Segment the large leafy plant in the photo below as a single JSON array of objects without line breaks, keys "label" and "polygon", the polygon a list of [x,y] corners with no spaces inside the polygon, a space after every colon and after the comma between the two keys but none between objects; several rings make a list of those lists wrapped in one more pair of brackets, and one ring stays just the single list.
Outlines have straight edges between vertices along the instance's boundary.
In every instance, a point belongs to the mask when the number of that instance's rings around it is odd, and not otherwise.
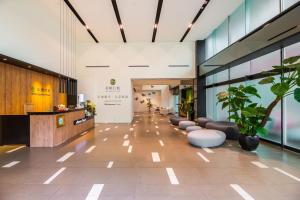
[{"label": "large leafy plant", "polygon": [[[261,84],[272,84],[271,89],[271,91],[276,97],[267,108],[266,114],[264,118],[261,123],[261,126],[264,127],[272,111],[277,104],[285,97],[291,95],[293,95],[295,100],[300,103],[300,66],[299,59],[300,61],[300,56],[294,56],[296,57],[291,57],[286,59],[283,61],[283,65],[279,66],[273,66],[274,71],[270,72],[266,72],[269,76],[263,79],[258,83]],[[279,81],[275,81],[277,80],[273,76],[277,74],[281,74]]]},{"label": "large leafy plant", "polygon": [[[295,56],[284,60],[283,65],[279,66],[273,66],[273,70],[270,72],[265,72],[268,76],[260,81],[259,84],[272,84],[271,88],[271,92],[275,95],[275,98],[266,108],[251,100],[251,97],[254,96],[261,98],[257,91],[255,87],[251,86],[245,86],[241,85],[238,87],[229,87],[228,90],[221,92],[217,94],[219,104],[222,103],[222,109],[229,107],[230,114],[229,119],[233,120],[238,126],[240,130],[241,134],[253,136],[257,133],[266,134],[264,127],[269,119],[272,111],[279,102],[286,96],[293,95],[295,100],[300,103],[300,56]],[[274,76],[280,74],[280,79],[276,80]]]},{"label": "large leafy plant", "polygon": [[252,97],[256,97],[261,98],[257,91],[256,87],[250,86],[245,86],[241,85],[238,87],[229,87],[227,91],[224,91],[217,94],[218,100],[222,105],[222,109],[229,107],[230,114],[229,118],[235,122],[239,128],[241,134],[253,136],[258,132],[265,134],[266,131],[259,125],[264,118],[266,112],[266,108],[252,101]]}]

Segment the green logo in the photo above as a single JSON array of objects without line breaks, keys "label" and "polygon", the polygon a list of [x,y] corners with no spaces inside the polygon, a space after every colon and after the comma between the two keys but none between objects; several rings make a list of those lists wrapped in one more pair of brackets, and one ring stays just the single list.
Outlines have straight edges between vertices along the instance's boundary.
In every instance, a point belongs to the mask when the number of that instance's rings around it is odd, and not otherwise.
[{"label": "green logo", "polygon": [[111,85],[115,85],[116,84],[116,80],[115,79],[111,79],[110,82]]}]

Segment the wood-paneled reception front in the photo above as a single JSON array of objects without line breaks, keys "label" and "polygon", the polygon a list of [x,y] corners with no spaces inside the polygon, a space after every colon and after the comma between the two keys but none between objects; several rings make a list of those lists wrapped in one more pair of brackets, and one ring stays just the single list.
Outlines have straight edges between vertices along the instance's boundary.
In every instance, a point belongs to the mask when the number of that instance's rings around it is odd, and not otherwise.
[{"label": "wood-paneled reception front", "polygon": [[28,113],[30,117],[30,147],[54,147],[59,145],[65,142],[79,134],[84,132],[94,127],[94,118],[92,117],[86,118],[84,109],[75,110],[64,112],[38,112]]},{"label": "wood-paneled reception front", "polygon": [[[75,136],[94,127],[94,117],[86,117],[84,109],[75,109],[77,106],[77,80],[55,72],[50,71],[34,65],[9,57],[0,54],[1,61],[0,62],[0,145],[19,144],[24,144],[33,147],[54,147],[63,143]],[[60,109],[57,107],[64,107],[65,109]],[[61,110],[58,112],[53,112],[57,110]]]}]

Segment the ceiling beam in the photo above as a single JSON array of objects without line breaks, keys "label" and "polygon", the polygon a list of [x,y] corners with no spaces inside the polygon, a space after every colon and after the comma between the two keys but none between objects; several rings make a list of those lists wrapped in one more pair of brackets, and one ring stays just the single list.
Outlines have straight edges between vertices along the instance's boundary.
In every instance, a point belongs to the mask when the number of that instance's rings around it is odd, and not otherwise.
[{"label": "ceiling beam", "polygon": [[155,41],[157,30],[158,25],[160,17],[162,7],[163,1],[164,0],[158,0],[158,4],[156,14],[154,27],[153,32],[152,38],[152,42],[156,42]]},{"label": "ceiling beam", "polygon": [[72,12],[80,22],[86,29],[89,34],[97,44],[98,43],[100,42],[98,40],[89,28],[81,17],[69,1],[70,0],[64,0],[64,1]]},{"label": "ceiling beam", "polygon": [[196,15],[192,21],[189,25],[187,29],[184,34],[180,40],[180,42],[183,42],[187,35],[190,31],[192,27],[196,22],[207,6],[208,4],[211,0],[206,0],[201,7]]},{"label": "ceiling beam", "polygon": [[114,10],[115,14],[116,17],[120,28],[120,30],[124,44],[125,43],[127,42],[125,35],[124,29],[123,26],[119,12],[116,0],[111,0]]}]

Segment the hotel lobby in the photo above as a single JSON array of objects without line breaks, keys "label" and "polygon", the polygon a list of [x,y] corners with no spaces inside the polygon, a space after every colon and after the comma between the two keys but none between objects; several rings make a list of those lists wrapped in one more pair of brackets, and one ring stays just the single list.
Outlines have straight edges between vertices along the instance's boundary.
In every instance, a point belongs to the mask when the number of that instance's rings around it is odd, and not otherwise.
[{"label": "hotel lobby", "polygon": [[300,52],[300,0],[91,0],[87,1],[71,0],[0,0],[0,35],[0,200],[156,200],[300,200]]}]

